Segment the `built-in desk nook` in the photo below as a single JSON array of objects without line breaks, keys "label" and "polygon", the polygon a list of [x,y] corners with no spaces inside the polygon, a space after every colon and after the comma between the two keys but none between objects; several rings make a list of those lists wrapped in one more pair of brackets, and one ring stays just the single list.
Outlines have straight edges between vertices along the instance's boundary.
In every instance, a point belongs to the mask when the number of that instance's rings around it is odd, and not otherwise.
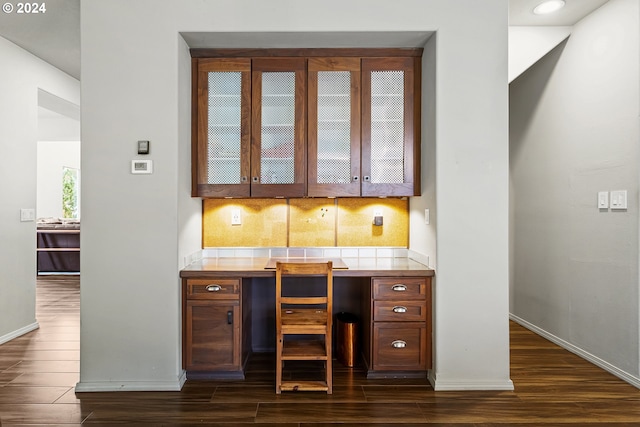
[{"label": "built-in desk nook", "polygon": [[[190,379],[221,378],[244,379],[243,368],[253,352],[271,352],[275,350],[275,258],[222,258],[205,258],[188,266],[181,271],[182,288],[183,365]],[[332,259],[336,264],[334,271],[334,313],[349,312],[358,315],[361,360],[367,371],[368,378],[381,377],[425,377],[432,361],[432,270],[411,258],[342,258]]]}]

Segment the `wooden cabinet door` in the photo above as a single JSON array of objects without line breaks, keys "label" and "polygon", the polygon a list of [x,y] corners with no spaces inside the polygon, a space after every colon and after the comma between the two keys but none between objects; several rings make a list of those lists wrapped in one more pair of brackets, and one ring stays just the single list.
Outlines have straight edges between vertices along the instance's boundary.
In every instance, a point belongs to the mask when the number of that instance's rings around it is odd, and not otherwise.
[{"label": "wooden cabinet door", "polygon": [[185,370],[200,371],[234,371],[241,370],[240,343],[240,310],[238,301],[220,301],[214,302],[203,300],[187,300],[186,305],[185,344]]},{"label": "wooden cabinet door", "polygon": [[360,58],[308,58],[308,135],[307,139],[308,151],[308,195],[314,197],[351,197],[360,196]]},{"label": "wooden cabinet door", "polygon": [[251,95],[251,60],[247,58],[233,59],[229,58],[201,59],[193,59],[193,88],[192,159],[192,196],[201,197],[248,197],[250,193],[250,173]]},{"label": "wooden cabinet door", "polygon": [[252,131],[251,156],[251,197],[303,197],[306,193],[306,142],[305,138],[306,126],[306,58],[253,58],[252,63]]},{"label": "wooden cabinet door", "polygon": [[419,57],[399,58],[366,58],[362,60],[362,196],[405,196],[420,195],[420,107],[420,66]]}]

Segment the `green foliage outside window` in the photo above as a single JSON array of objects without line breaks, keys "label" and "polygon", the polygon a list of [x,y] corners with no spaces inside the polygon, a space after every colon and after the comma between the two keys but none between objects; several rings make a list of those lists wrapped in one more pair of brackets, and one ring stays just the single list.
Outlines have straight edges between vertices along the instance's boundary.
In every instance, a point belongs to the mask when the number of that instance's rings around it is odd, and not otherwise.
[{"label": "green foliage outside window", "polygon": [[63,187],[62,196],[63,218],[78,218],[78,170],[76,169],[64,167],[63,172],[62,183]]}]

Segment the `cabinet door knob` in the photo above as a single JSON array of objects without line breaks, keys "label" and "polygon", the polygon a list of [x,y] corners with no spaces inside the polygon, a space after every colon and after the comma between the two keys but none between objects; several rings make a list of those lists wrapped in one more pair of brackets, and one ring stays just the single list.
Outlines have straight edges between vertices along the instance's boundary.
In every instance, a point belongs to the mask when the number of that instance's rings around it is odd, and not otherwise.
[{"label": "cabinet door knob", "polygon": [[393,310],[394,313],[405,313],[407,312],[407,308],[403,306],[394,306],[392,310]]},{"label": "cabinet door knob", "polygon": [[395,340],[390,344],[395,348],[405,348],[407,345],[406,341],[400,340]]},{"label": "cabinet door knob", "polygon": [[242,176],[241,178],[241,182],[244,183],[246,183],[248,181],[248,177],[246,176]]},{"label": "cabinet door knob", "polygon": [[218,292],[222,290],[222,286],[216,284],[212,284],[205,287],[205,290],[209,292]]},{"label": "cabinet door knob", "polygon": [[259,178],[258,176],[254,176],[253,178],[252,176],[252,181],[255,183],[259,183]]},{"label": "cabinet door knob", "polygon": [[403,292],[407,290],[407,289],[406,285],[400,284],[396,284],[391,287],[392,291],[399,292]]},{"label": "cabinet door knob", "polygon": [[233,311],[228,311],[227,314],[227,320],[228,324],[233,324]]},{"label": "cabinet door knob", "polygon": [[358,182],[359,178],[357,175],[354,175],[353,178],[353,182]]},{"label": "cabinet door knob", "polygon": [[365,182],[370,182],[370,176],[363,176],[364,183]]}]

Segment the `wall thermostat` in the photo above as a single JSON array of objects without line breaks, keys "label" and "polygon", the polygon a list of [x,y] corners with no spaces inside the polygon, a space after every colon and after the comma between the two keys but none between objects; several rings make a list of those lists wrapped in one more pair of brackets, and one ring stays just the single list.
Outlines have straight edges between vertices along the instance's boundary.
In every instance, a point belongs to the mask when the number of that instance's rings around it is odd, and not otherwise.
[{"label": "wall thermostat", "polygon": [[153,171],[153,165],[152,160],[131,160],[131,174],[151,174]]},{"label": "wall thermostat", "polygon": [[149,154],[150,150],[150,141],[146,140],[141,140],[137,142],[137,150],[139,155],[144,155]]}]

